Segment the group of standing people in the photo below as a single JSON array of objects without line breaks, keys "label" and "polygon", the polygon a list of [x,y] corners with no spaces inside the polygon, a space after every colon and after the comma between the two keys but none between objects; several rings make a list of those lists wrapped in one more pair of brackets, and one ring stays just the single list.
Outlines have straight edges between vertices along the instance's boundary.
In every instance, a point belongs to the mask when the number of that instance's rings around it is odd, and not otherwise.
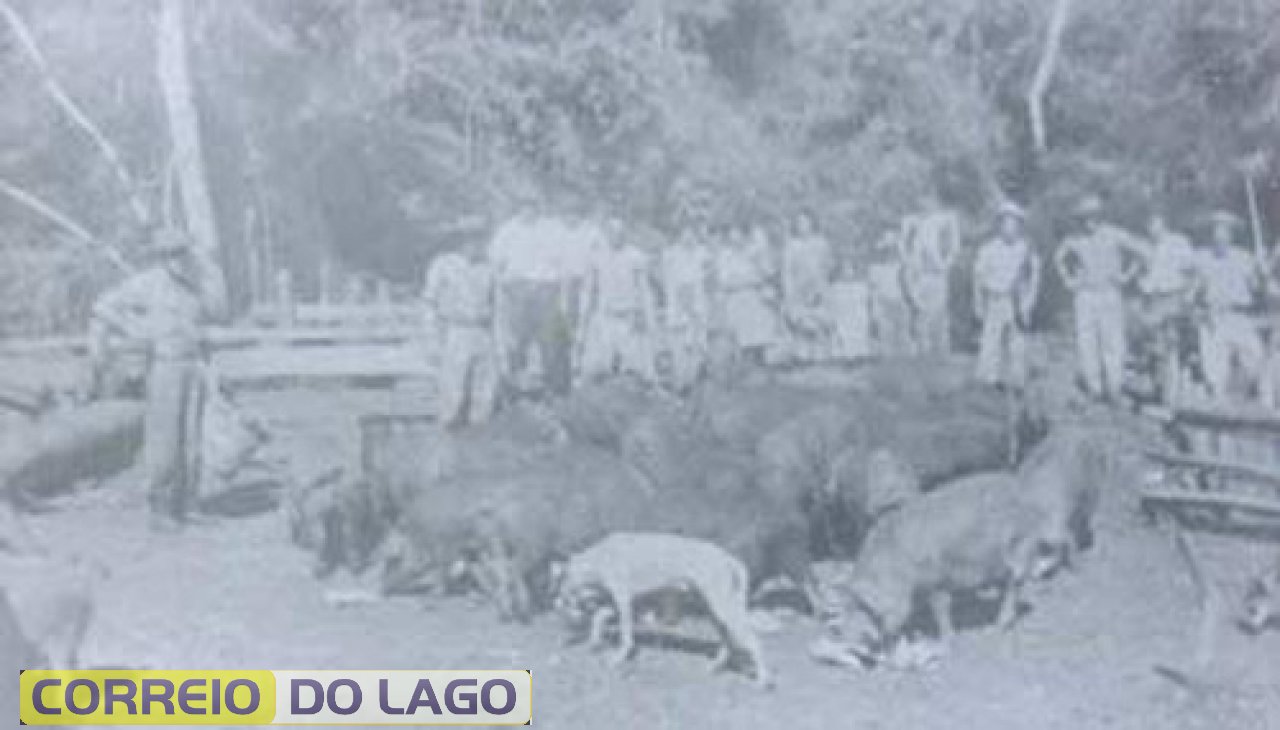
[{"label": "group of standing people", "polygon": [[[488,245],[478,243],[439,255],[430,268],[423,296],[443,349],[440,388],[445,422],[483,421],[494,410],[501,387],[522,382],[563,394],[574,384],[625,375],[685,392],[719,365],[780,367],[849,361],[866,356],[901,354],[946,355],[953,350],[952,334],[960,302],[955,284],[963,250],[960,216],[930,196],[868,252],[838,251],[807,209],[796,213],[785,235],[774,238],[761,222],[741,222],[721,228],[690,227],[676,233],[668,245],[650,247],[614,218],[566,220],[525,213],[502,226]],[[1169,401],[1195,370],[1209,395],[1225,396],[1239,370],[1257,374],[1267,353],[1257,319],[1266,265],[1236,245],[1241,220],[1221,210],[1208,218],[1208,244],[1198,248],[1155,213],[1142,235],[1108,222],[1103,199],[1089,194],[1073,210],[1071,231],[1052,251],[1048,261],[1073,301],[1079,386],[1097,401],[1116,403],[1123,397],[1126,367],[1134,357],[1134,323],[1143,325],[1159,395]],[[1032,317],[1041,299],[1046,262],[1028,234],[1026,210],[1007,200],[996,208],[988,237],[967,260],[973,316],[979,324],[976,378],[997,387],[1020,390],[1028,378],[1027,347]]]},{"label": "group of standing people", "polygon": [[869,265],[838,254],[810,211],[798,211],[781,241],[773,239],[763,222],[743,222],[719,228],[689,226],[675,234],[667,246],[649,246],[615,219],[565,219],[524,212],[499,228],[489,243],[472,242],[438,255],[429,266],[423,291],[430,340],[441,347],[440,406],[443,421],[455,424],[483,421],[494,411],[501,390],[531,387],[564,394],[573,384],[626,376],[684,393],[719,366],[781,367],[847,361],[866,356],[910,351],[944,353],[950,350],[950,276],[961,242],[956,214],[931,203],[924,213],[909,217],[886,239],[885,262]]}]

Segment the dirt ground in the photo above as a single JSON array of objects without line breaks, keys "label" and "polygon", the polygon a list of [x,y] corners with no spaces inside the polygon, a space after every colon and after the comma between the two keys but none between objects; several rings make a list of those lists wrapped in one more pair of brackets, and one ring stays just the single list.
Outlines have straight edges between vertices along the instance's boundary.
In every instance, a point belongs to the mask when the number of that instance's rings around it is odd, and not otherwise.
[{"label": "dirt ground", "polygon": [[[817,629],[810,619],[793,617],[765,638],[766,655],[778,680],[773,691],[760,691],[744,676],[708,673],[709,658],[662,647],[642,647],[632,662],[618,669],[581,647],[566,647],[555,617],[543,616],[527,626],[499,623],[490,609],[465,599],[397,599],[343,607],[326,600],[326,593],[349,587],[350,578],[339,576],[324,584],[311,578],[308,557],[290,544],[283,519],[276,514],[208,522],[174,535],[150,533],[138,475],[128,473],[68,500],[30,523],[60,551],[91,555],[111,566],[112,575],[100,588],[99,615],[85,650],[88,664],[205,668],[362,669],[531,668],[534,677],[534,726],[553,728],[833,728],[1132,728],[1280,728],[1280,631],[1249,638],[1227,626],[1203,686],[1190,690],[1155,673],[1154,666],[1184,667],[1190,662],[1197,615],[1195,590],[1164,534],[1141,521],[1126,490],[1107,495],[1096,546],[1084,556],[1077,570],[1033,587],[1027,593],[1028,612],[1009,634],[982,624],[965,629],[933,670],[856,672],[815,664],[804,651]],[[249,398],[248,405],[269,417],[280,438],[275,447],[297,469],[312,473],[354,458],[358,441],[354,413],[386,408],[395,397],[371,392],[293,390]],[[1202,538],[1210,572],[1233,591],[1276,547],[1249,545],[1236,538]]]}]

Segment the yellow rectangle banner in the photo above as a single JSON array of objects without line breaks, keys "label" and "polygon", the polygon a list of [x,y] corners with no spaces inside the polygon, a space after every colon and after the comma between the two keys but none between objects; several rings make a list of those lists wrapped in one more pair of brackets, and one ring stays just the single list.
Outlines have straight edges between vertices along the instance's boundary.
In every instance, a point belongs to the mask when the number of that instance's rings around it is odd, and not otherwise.
[{"label": "yellow rectangle banner", "polygon": [[532,677],[526,670],[456,670],[192,671],[106,670],[66,671],[27,670],[20,674],[20,719],[24,725],[101,726],[192,725],[526,725],[532,721]]},{"label": "yellow rectangle banner", "polygon": [[21,695],[20,720],[28,725],[271,725],[277,710],[276,680],[272,671],[167,671],[121,670],[55,671],[29,670],[21,673],[19,682]]}]

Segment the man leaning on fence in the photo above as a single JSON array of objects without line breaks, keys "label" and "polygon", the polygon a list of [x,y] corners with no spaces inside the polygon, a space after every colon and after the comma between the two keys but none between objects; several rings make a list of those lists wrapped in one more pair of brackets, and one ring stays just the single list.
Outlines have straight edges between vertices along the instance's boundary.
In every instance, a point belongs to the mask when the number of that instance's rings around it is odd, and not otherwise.
[{"label": "man leaning on fence", "polygon": [[174,529],[187,519],[199,470],[199,428],[203,398],[203,324],[226,314],[226,286],[220,269],[205,253],[195,250],[184,232],[166,228],[157,233],[151,254],[157,263],[133,275],[100,297],[93,309],[94,321],[144,345],[147,357],[146,406],[144,425],[144,454],[154,528],[164,530]]}]

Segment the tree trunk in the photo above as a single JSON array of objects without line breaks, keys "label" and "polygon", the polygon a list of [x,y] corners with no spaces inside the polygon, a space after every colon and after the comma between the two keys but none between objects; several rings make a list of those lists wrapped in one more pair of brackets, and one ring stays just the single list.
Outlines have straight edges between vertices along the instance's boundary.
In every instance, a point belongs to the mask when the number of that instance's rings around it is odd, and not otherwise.
[{"label": "tree trunk", "polygon": [[198,115],[189,67],[185,24],[186,0],[160,0],[160,14],[157,29],[157,69],[167,115],[179,188],[187,227],[198,250],[214,261],[220,261],[220,247],[214,209],[209,191],[200,135]]},{"label": "tree trunk", "polygon": [[1045,46],[1035,72],[1027,98],[1028,109],[1034,146],[1037,153],[1044,153],[1048,148],[1043,108],[1044,99],[1058,59],[1062,38],[1068,22],[1073,0],[1055,0],[1049,25]]}]

